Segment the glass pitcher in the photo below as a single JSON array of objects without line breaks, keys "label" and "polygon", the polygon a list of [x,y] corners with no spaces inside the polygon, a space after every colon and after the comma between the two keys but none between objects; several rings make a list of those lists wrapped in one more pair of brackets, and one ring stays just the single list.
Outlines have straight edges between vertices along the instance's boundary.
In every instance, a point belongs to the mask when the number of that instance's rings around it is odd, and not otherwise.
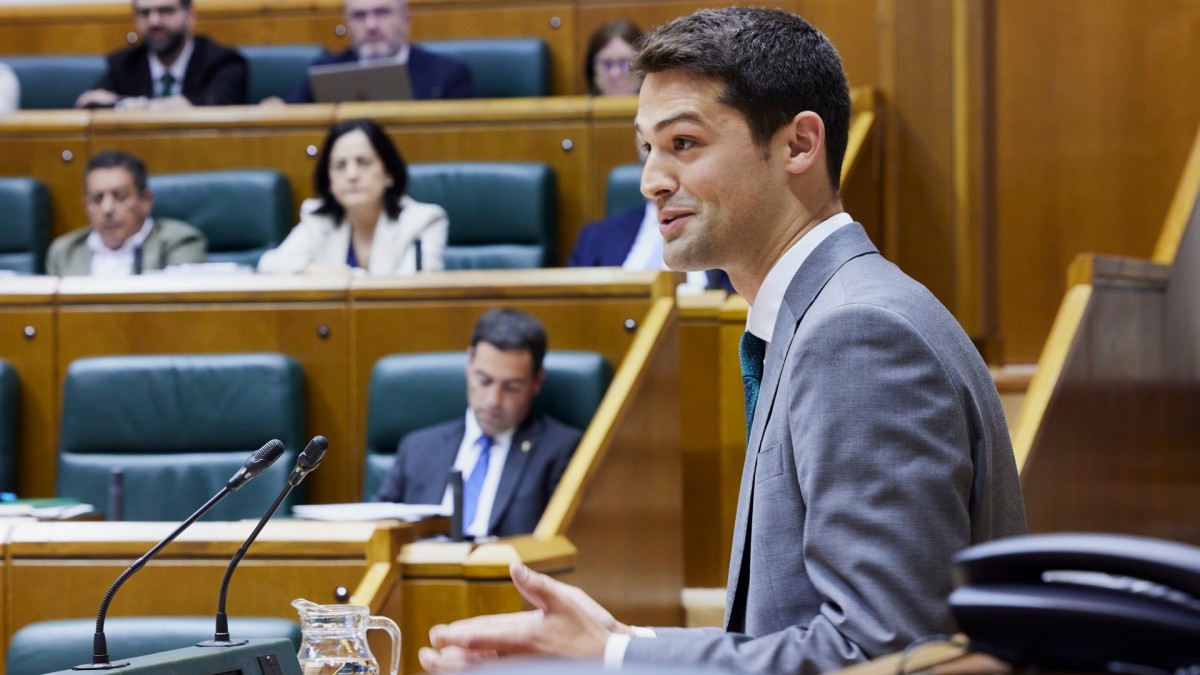
[{"label": "glass pitcher", "polygon": [[368,629],[383,629],[392,637],[392,645],[390,675],[397,675],[400,661],[401,634],[398,625],[390,618],[369,615],[369,607],[357,605],[320,605],[301,598],[291,602],[299,614],[302,636],[298,659],[304,675],[378,675],[380,671],[378,663],[370,651],[366,634]]}]

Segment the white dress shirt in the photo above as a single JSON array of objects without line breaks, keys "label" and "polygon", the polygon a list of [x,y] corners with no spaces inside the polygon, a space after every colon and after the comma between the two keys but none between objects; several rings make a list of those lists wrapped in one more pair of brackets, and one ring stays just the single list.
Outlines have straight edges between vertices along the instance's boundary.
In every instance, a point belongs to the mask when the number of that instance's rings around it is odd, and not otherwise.
[{"label": "white dress shirt", "polygon": [[148,217],[144,222],[142,228],[125,240],[121,247],[115,250],[108,248],[103,242],[99,234],[95,231],[90,232],[86,240],[86,245],[93,252],[88,272],[92,276],[110,277],[115,276],[129,276],[134,274],[135,251],[140,248],[148,237],[153,227],[153,220]]},{"label": "white dress shirt", "polygon": [[[747,330],[769,343],[777,316],[787,290],[799,268],[816,247],[841,226],[854,222],[849,214],[842,212],[824,220],[807,233],[781,256],[766,276],[747,317]],[[609,670],[619,670],[629,643],[633,636],[613,633],[607,639],[603,659],[604,667]],[[638,637],[656,638],[652,629],[640,627],[631,627]]]},{"label": "white dress shirt", "polygon": [[[486,535],[498,487],[508,452],[515,432],[515,428],[493,436],[486,476],[482,487],[473,521],[469,523],[463,523],[464,534],[478,537]],[[465,415],[466,429],[457,454],[453,468],[462,472],[464,483],[468,480],[479,458],[481,449],[479,441],[483,433],[472,410],[468,408]],[[452,496],[448,485],[442,504],[445,509],[451,508]]]}]

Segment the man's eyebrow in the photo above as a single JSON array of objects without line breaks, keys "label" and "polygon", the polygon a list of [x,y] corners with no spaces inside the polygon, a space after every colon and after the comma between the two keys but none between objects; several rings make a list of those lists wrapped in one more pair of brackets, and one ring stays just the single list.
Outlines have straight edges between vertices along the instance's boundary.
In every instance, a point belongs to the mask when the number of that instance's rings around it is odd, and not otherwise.
[{"label": "man's eyebrow", "polygon": [[[704,123],[700,116],[693,112],[687,111],[663,119],[654,124],[653,131],[658,132],[676,123],[683,121],[691,121],[703,125]],[[635,118],[634,125],[636,131],[640,133],[642,131]]]}]

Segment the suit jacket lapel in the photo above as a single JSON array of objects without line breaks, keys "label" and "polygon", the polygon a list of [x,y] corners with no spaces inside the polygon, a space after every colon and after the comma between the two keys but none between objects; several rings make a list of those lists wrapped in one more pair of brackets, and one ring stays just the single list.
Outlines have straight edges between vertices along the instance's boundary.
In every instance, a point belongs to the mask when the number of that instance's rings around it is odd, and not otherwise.
[{"label": "suit jacket lapel", "polygon": [[728,581],[725,623],[727,629],[743,630],[744,626],[730,626],[731,619],[744,620],[744,616],[733,617],[745,546],[748,535],[757,456],[774,407],[784,363],[800,321],[817,296],[840,267],[854,257],[877,252],[859,223],[851,223],[840,228],[819,245],[802,264],[790,284],[778,313],[764,363],[764,372],[748,441],[731,546],[730,572]]},{"label": "suit jacket lapel", "polygon": [[489,532],[493,531],[515,496],[516,489],[529,463],[530,455],[537,451],[536,445],[541,425],[540,420],[535,420],[531,412],[530,418],[517,429],[507,453],[505,463],[497,489],[489,521]]}]

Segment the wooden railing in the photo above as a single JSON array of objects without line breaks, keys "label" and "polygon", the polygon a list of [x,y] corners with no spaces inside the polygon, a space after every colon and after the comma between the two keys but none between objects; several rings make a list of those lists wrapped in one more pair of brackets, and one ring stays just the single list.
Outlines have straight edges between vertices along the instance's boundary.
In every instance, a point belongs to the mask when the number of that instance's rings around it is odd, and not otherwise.
[{"label": "wooden railing", "polygon": [[1031,531],[1078,530],[1130,533],[1200,543],[1200,503],[1193,498],[1200,485],[1200,336],[1200,311],[1196,302],[1200,279],[1200,138],[1198,134],[1152,260],[1085,255],[1071,266],[1068,289],[1030,387],[1014,439]]}]

